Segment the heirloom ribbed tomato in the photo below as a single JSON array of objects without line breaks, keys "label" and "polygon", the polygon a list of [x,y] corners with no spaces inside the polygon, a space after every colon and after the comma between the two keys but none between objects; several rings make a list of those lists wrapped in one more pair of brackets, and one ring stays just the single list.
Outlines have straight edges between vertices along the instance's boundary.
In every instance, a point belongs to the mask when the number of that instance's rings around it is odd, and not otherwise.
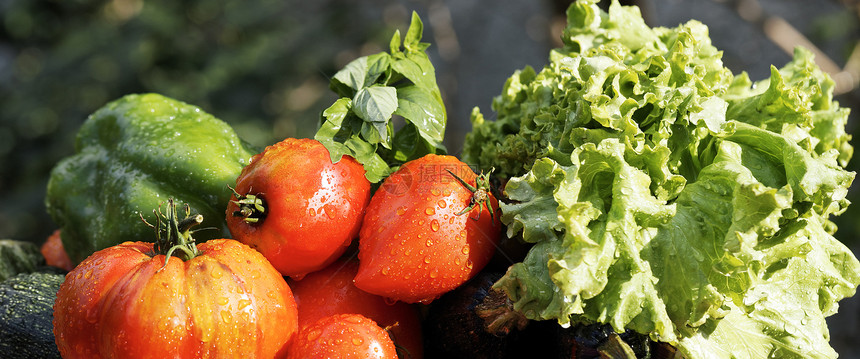
[{"label": "heirloom ribbed tomato", "polygon": [[197,245],[189,238],[189,224],[199,224],[203,216],[190,217],[194,220],[158,222],[162,232],[177,228],[168,235],[162,233],[156,243],[127,242],[98,251],[86,259],[68,274],[57,295],[54,307],[54,334],[62,358],[211,358],[239,357],[252,358],[285,358],[288,342],[298,329],[296,305],[291,291],[283,277],[272,267],[260,253],[237,241],[229,239],[216,239]]},{"label": "heirloom ribbed tomato", "polygon": [[359,269],[354,281],[357,287],[368,292],[393,299],[411,303],[418,302],[427,303],[466,282],[482,269],[491,258],[499,241],[501,225],[496,216],[500,214],[497,201],[489,189],[488,175],[477,176],[470,167],[452,156],[428,155],[406,163],[387,178],[373,196],[367,210],[359,237]]},{"label": "heirloom ribbed tomato", "polygon": [[318,141],[311,139],[297,139],[289,138],[266,148],[262,153],[254,156],[238,177],[232,200],[227,209],[226,217],[228,227],[234,238],[260,251],[283,275],[300,277],[310,272],[323,268],[338,258],[346,249],[358,233],[365,208],[370,198],[370,182],[366,179],[363,166],[350,156],[344,156],[336,163],[332,163],[328,150]]}]

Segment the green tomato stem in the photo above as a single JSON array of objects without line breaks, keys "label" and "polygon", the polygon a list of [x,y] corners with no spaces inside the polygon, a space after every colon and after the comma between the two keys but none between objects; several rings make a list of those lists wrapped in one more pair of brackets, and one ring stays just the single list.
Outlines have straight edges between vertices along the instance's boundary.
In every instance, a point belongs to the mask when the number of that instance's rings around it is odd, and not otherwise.
[{"label": "green tomato stem", "polygon": [[200,214],[191,215],[188,204],[184,205],[185,217],[180,220],[177,215],[176,204],[172,198],[167,201],[165,213],[161,213],[161,208],[153,211],[155,213],[157,221],[155,225],[150,224],[144,220],[144,222],[156,231],[156,241],[153,248],[155,255],[165,255],[165,266],[171,255],[175,256],[181,260],[186,261],[197,256],[199,253],[196,246],[196,242],[192,235],[192,228],[197,225],[203,223],[203,216]]},{"label": "green tomato stem", "polygon": [[239,206],[239,210],[234,211],[232,215],[236,217],[244,217],[244,221],[251,224],[260,223],[264,220],[267,213],[267,209],[265,201],[261,195],[248,194],[244,195],[239,194],[232,188],[230,188],[233,192],[236,198],[233,202]]}]

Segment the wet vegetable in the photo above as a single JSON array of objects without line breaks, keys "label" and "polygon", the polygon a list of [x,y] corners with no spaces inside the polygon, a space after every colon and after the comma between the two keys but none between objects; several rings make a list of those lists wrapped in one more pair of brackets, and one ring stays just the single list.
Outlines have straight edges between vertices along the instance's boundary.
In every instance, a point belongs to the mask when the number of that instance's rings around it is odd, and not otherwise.
[{"label": "wet vegetable", "polygon": [[179,220],[171,201],[155,226],[159,230],[156,242],[125,242],[94,253],[69,273],[59,290],[54,308],[54,332],[59,349],[64,358],[234,357],[261,358],[285,357],[287,343],[297,330],[296,306],[291,290],[283,278],[260,253],[237,241],[230,239],[217,239],[196,245],[189,229],[203,221],[198,214]]},{"label": "wet vegetable", "polygon": [[151,216],[150,211],[168,198],[187,203],[207,219],[203,226],[217,229],[198,233],[200,240],[223,237],[224,233],[224,213],[231,194],[226,186],[234,184],[236,178],[255,151],[248,148],[228,125],[197,107],[156,94],[136,94],[126,96],[106,105],[91,115],[80,128],[75,143],[76,153],[58,163],[52,171],[47,189],[46,204],[49,213],[62,231],[63,245],[73,263],[77,263],[96,251],[126,241],[146,240],[151,237],[146,227],[138,226],[140,215]]}]

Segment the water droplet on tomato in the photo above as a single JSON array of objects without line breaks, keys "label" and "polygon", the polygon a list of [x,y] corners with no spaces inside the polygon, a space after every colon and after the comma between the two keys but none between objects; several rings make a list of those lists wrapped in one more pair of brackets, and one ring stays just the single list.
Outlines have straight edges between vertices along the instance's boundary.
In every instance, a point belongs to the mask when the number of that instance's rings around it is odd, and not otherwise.
[{"label": "water droplet on tomato", "polygon": [[431,263],[431,260],[430,256],[425,256],[424,259],[424,263],[428,264]]},{"label": "water droplet on tomato", "polygon": [[443,191],[443,195],[446,196],[446,197],[451,195],[452,193],[450,189],[444,189]]},{"label": "water droplet on tomato", "polygon": [[203,343],[208,342],[212,340],[212,331],[210,330],[204,330],[200,339]]},{"label": "water droplet on tomato", "polygon": [[383,267],[382,271],[381,269],[381,274],[383,275],[387,275],[389,274],[390,268],[386,266],[387,267]]},{"label": "water droplet on tomato", "polygon": [[163,320],[158,323],[158,330],[163,332],[167,330],[171,323],[171,320],[168,318]]},{"label": "water droplet on tomato", "polygon": [[438,196],[442,193],[437,188],[433,188],[432,190],[431,188],[431,194],[435,195],[433,196]]},{"label": "water droplet on tomato", "polygon": [[469,260],[467,260],[465,267],[467,270],[471,270],[473,267],[473,263],[471,259]]},{"label": "water droplet on tomato", "polygon": [[[355,324],[361,324],[361,320],[357,317],[353,316],[347,316],[343,318],[344,321]],[[351,327],[350,330],[351,331],[352,331]]]},{"label": "water droplet on tomato", "polygon": [[84,278],[88,279],[92,278],[93,272],[91,269],[89,270],[84,274]]},{"label": "water droplet on tomato", "polygon": [[223,322],[226,323],[231,323],[232,321],[232,316],[231,312],[224,310],[225,311],[221,311],[220,315]]},{"label": "water droplet on tomato", "polygon": [[94,324],[98,321],[99,311],[96,306],[93,306],[88,309],[87,310],[85,317],[86,321],[92,324]]},{"label": "water droplet on tomato", "polygon": [[224,274],[217,270],[213,270],[210,272],[210,276],[215,279],[220,279],[223,275]]},{"label": "water droplet on tomato", "polygon": [[432,239],[427,239],[425,243],[427,247],[431,247],[433,244],[433,243]]},{"label": "water droplet on tomato", "polygon": [[312,217],[316,216],[316,214],[317,214],[315,209],[313,208],[309,208],[308,211],[308,215]]},{"label": "water droplet on tomato", "polygon": [[253,303],[252,302],[252,301],[247,299],[243,299],[238,302],[238,308],[239,310],[243,310]]},{"label": "water droplet on tomato", "polygon": [[468,245],[464,245],[461,250],[461,253],[465,255],[468,255],[470,251],[470,249]]},{"label": "water droplet on tomato", "polygon": [[437,206],[440,208],[446,208],[447,206],[447,205],[446,201],[442,200],[440,200],[437,202]]},{"label": "water droplet on tomato", "polygon": [[219,297],[216,301],[217,304],[221,306],[227,305],[229,303],[229,299],[226,297]]},{"label": "water droplet on tomato", "polygon": [[315,342],[320,336],[321,335],[321,331],[317,329],[311,329],[307,334],[307,340],[311,342]]},{"label": "water droplet on tomato", "polygon": [[440,224],[436,219],[433,219],[431,222],[431,230],[434,231],[434,232],[439,230]]},{"label": "water droplet on tomato", "polygon": [[438,277],[439,273],[439,272],[438,268],[433,268],[430,273],[429,276],[434,279]]},{"label": "water droplet on tomato", "polygon": [[430,207],[429,207],[425,209],[425,214],[430,215],[434,215],[435,213],[435,212],[434,208]]},{"label": "water droplet on tomato", "polygon": [[405,206],[401,206],[397,208],[395,213],[397,214],[395,215],[401,215],[405,214],[407,209],[406,208]]},{"label": "water droplet on tomato", "polygon": [[334,219],[336,211],[335,210],[336,207],[332,204],[327,204],[324,206],[324,210],[326,215],[329,219]]},{"label": "water droplet on tomato", "polygon": [[353,338],[352,341],[353,344],[357,346],[363,344],[363,340],[360,338]]}]

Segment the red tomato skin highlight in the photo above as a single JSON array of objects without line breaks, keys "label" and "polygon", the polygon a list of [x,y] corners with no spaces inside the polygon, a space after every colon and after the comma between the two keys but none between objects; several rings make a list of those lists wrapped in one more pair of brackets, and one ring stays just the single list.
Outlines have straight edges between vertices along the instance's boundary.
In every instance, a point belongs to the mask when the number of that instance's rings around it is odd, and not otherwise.
[{"label": "red tomato skin highlight", "polygon": [[[370,293],[409,303],[428,303],[472,278],[487,264],[494,253],[500,237],[501,225],[485,206],[476,207],[461,215],[456,215],[470,204],[472,193],[450,175],[448,169],[474,187],[476,175],[467,165],[452,156],[428,155],[407,163],[386,179],[373,196],[367,210],[359,237],[359,269],[354,281],[357,287]],[[490,202],[497,217],[500,213],[497,200],[490,194]]]},{"label": "red tomato skin highlight", "polygon": [[366,178],[363,166],[350,156],[344,156],[337,164],[332,163],[327,149],[318,141],[311,139],[297,139],[289,138],[267,148],[253,157],[250,164],[244,168],[237,180],[235,191],[241,195],[252,194],[263,196],[268,210],[265,217],[260,223],[248,223],[240,216],[233,215],[239,208],[234,195],[226,211],[227,225],[233,237],[259,251],[285,276],[300,277],[310,272],[324,268],[343,254],[359,231],[365,208],[370,198],[370,183]]},{"label": "red tomato skin highlight", "polygon": [[387,333],[372,320],[358,314],[338,314],[325,317],[303,328],[297,333],[290,346],[288,359],[330,358],[347,359],[398,359],[394,344],[389,337]]},{"label": "red tomato skin highlight", "polygon": [[257,252],[234,240],[218,239],[199,244],[200,255],[185,262],[172,256],[165,266],[164,255],[149,256],[153,249],[152,243],[127,242],[96,252],[70,272],[61,287],[54,306],[54,332],[61,355],[65,358],[183,358],[218,357],[285,358],[288,342],[297,330],[297,312],[291,290],[277,271]]},{"label": "red tomato skin highlight", "polygon": [[399,302],[393,302],[379,296],[362,291],[354,285],[353,279],[358,270],[358,262],[353,259],[342,259],[319,271],[311,273],[300,280],[287,280],[297,302],[299,328],[305,327],[325,317],[338,314],[359,314],[372,320],[389,332],[397,347],[408,354],[409,359],[423,359],[423,340],[420,313],[415,305]]}]

